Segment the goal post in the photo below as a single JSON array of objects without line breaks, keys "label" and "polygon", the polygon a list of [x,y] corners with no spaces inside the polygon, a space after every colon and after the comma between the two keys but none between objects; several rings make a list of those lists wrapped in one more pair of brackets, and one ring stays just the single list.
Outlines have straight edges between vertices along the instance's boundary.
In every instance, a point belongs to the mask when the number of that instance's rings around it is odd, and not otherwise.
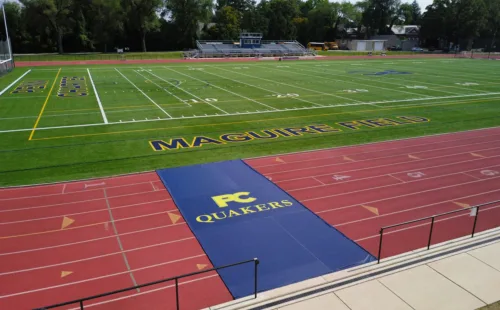
[{"label": "goal post", "polygon": [[1,17],[3,20],[2,26],[3,26],[2,33],[6,34],[0,39],[0,76],[4,75],[11,72],[15,68],[15,64],[13,56],[11,43],[8,31],[8,22],[6,16],[4,4],[2,3],[1,8],[2,6],[1,13]]}]

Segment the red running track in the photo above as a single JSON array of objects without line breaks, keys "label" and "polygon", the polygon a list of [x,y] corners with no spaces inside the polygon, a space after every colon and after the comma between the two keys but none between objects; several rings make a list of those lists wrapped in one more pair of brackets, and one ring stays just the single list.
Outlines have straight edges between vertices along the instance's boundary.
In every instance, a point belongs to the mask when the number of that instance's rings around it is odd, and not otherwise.
[{"label": "red running track", "polygon": [[[120,177],[23,188],[1,189],[0,195],[0,309],[29,309],[89,296],[183,274],[211,268],[211,263],[182,217],[156,173],[147,173]],[[175,309],[175,291],[173,281],[135,291],[87,302],[90,309]],[[231,300],[231,296],[217,273],[212,272],[179,280],[180,303],[183,309],[198,309]],[[75,305],[60,309],[75,309]]]},{"label": "red running track", "polygon": [[[394,141],[252,159],[247,161],[252,167],[270,179],[326,221],[374,255],[378,253],[380,227],[387,226],[456,210],[461,210],[469,206],[500,200],[500,128],[488,129]],[[391,256],[420,248],[427,245],[431,220],[386,230],[383,244],[382,257]],[[434,244],[471,234],[474,218],[470,216],[470,209],[436,219],[431,243]],[[500,225],[500,204],[481,208],[477,222],[477,233]]]},{"label": "red running track", "polygon": [[[21,188],[0,189],[0,309],[28,309],[65,301],[212,267],[208,259],[156,174],[152,172],[112,178]],[[377,254],[379,227],[462,208],[464,204],[472,205],[500,199],[500,134],[500,128],[459,133],[268,157],[246,160],[249,164],[284,189],[325,220],[372,253]],[[173,282],[88,302],[89,309],[173,309],[175,305]],[[180,301],[183,309],[199,309],[231,300],[231,296],[217,273],[207,273],[180,281]],[[418,223],[389,232],[384,240],[384,257],[419,248],[427,242],[429,223]],[[436,221],[433,244],[470,233],[471,218],[466,211]],[[481,210],[477,225],[477,232],[500,225],[500,207],[492,206]]]}]

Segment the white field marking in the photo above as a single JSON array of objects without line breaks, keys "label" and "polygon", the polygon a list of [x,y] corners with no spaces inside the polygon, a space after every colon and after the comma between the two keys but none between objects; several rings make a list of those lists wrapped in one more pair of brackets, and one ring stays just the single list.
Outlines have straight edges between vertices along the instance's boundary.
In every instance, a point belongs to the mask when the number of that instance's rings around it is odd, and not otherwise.
[{"label": "white field marking", "polygon": [[318,179],[313,177],[313,179],[320,183],[324,185],[328,185],[324,183]]},{"label": "white field marking", "polygon": [[[69,205],[77,203],[88,202],[102,200],[105,198],[94,198],[96,199],[92,199],[77,201],[68,202],[55,204],[51,204],[39,206],[31,207],[26,207],[15,209],[0,210],[0,213],[9,212],[14,212],[22,210],[29,210],[43,208],[57,206],[65,205]],[[152,191],[148,191],[144,192],[129,194],[114,196],[111,198],[119,197],[123,197],[132,196],[136,194],[141,194],[150,192]],[[154,201],[152,202],[165,201],[170,201],[173,199],[169,198],[165,198],[167,199],[162,199]],[[101,189],[96,189],[99,190],[103,190]]]},{"label": "white field marking", "polygon": [[[444,158],[458,155],[467,154],[471,152],[477,152],[493,150],[500,149],[500,147],[491,147],[493,148],[488,148],[470,151],[463,152],[441,156],[431,157],[433,158],[419,159],[413,159],[408,161],[404,161],[400,163],[419,162],[424,161],[430,159]],[[326,167],[338,166],[339,162],[334,164],[319,165],[314,167],[309,167],[294,169],[280,171],[267,173],[269,175],[274,175],[284,173],[314,169]],[[404,156],[405,154],[390,156],[385,158],[387,158],[400,156]],[[358,162],[370,161],[374,159],[363,160],[355,161]],[[390,165],[376,166],[377,167],[381,167],[394,165],[395,163],[388,164]],[[487,144],[492,142],[482,142],[481,144]],[[428,150],[430,151],[424,151],[420,153],[428,152],[432,152],[432,150]],[[290,179],[289,180],[303,179],[302,178]],[[343,172],[335,172],[338,173],[345,173]],[[356,170],[349,170],[352,171],[358,171]],[[454,148],[453,146],[449,148]],[[276,182],[281,182],[280,180]],[[486,157],[489,158],[491,157]],[[316,175],[319,176],[321,175]]]},{"label": "white field marking", "polygon": [[[0,223],[0,225],[9,225],[22,223],[38,221],[52,219],[56,218],[60,218],[63,216],[71,216],[82,215],[107,211],[107,209],[98,209],[96,210],[85,211],[74,213],[65,213],[60,215],[54,216],[35,218],[28,219],[15,221],[5,222]],[[111,208],[111,210],[115,210],[119,209],[136,207],[138,206],[165,201],[170,201],[170,199],[164,199],[166,200],[161,200],[149,202],[143,202],[129,205],[125,205],[117,207]],[[173,212],[177,211],[177,209],[171,209],[167,212]],[[125,220],[129,218],[123,218],[115,221]],[[32,207],[29,209],[38,208],[40,207]],[[16,210],[7,210],[10,211],[18,211]],[[50,206],[42,206],[45,207],[52,207]],[[103,198],[99,200],[104,200]],[[1,212],[6,212],[5,210]],[[82,227],[87,227],[86,225]],[[100,222],[95,223],[99,224]],[[143,192],[146,193],[148,192]],[[91,225],[93,224],[88,224]]]},{"label": "white field marking", "polygon": [[[67,184],[65,183],[64,183],[61,194],[64,194]],[[0,200],[4,200],[2,199],[0,199]]]},{"label": "white field marking", "polygon": [[87,71],[95,94],[98,104],[103,120],[105,124],[108,124],[108,120],[105,113],[99,96],[95,85],[89,69],[87,67]]},{"label": "white field marking", "polygon": [[[361,189],[349,192],[344,192],[323,197],[319,197],[318,199],[325,198],[325,197],[329,198],[343,195],[347,194],[351,194],[358,193],[371,190],[385,188],[390,188],[390,187],[402,185],[402,183],[397,183],[395,184],[385,185]],[[434,176],[424,179],[418,179],[406,181],[400,181],[406,184],[414,183],[418,183],[426,180],[430,180],[449,176],[463,174],[463,170],[459,172],[445,174]],[[380,175],[369,177],[356,179],[348,181],[333,183],[325,185],[325,186],[332,185],[342,184],[347,183],[351,183],[362,180],[377,178],[385,176],[391,176],[386,174],[384,175]],[[295,189],[292,191],[299,191],[311,188],[325,187],[322,185],[318,186],[314,186]],[[315,198],[310,199],[302,200],[301,201],[315,200]],[[480,179],[477,181],[485,181],[489,179]],[[490,167],[498,167],[498,165],[487,166]],[[476,169],[466,170],[468,171],[474,171],[478,169]]]},{"label": "white field marking", "polygon": [[[150,80],[152,83],[169,94],[177,99],[180,103],[184,105],[188,105],[190,107],[192,106],[184,100],[172,93],[165,88]],[[138,70],[134,70],[135,72],[141,76],[146,79],[148,79],[147,77],[140,73],[139,72]],[[174,85],[173,86],[175,85],[163,79],[162,80],[166,82],[170,85]],[[151,72],[147,71],[145,71],[149,73]]]},{"label": "white field marking", "polygon": [[[82,283],[113,277],[118,275],[127,274],[129,273],[128,269],[127,271],[120,272],[112,274],[108,274],[101,276],[86,279],[63,284],[46,287],[16,293],[5,295],[0,296],[0,299],[2,299],[22,295],[24,295],[41,291],[68,286],[70,286]],[[153,268],[169,264],[171,264],[196,258],[207,255],[203,254],[202,255],[198,255],[184,258],[170,261],[142,267],[131,270],[133,272]]]},{"label": "white field marking", "polygon": [[[274,92],[267,90],[263,88],[248,84],[234,79],[230,79],[207,71],[204,71],[204,73],[210,74],[215,76],[221,78],[235,82],[252,87],[257,88],[270,92],[274,93]],[[264,106],[273,110],[279,110],[276,108],[260,102],[246,97],[226,90],[227,91],[236,95],[248,99],[246,100],[250,100],[256,103]],[[210,84],[214,86],[216,85]]]},{"label": "white field marking", "polygon": [[[427,95],[418,93],[400,90],[393,88],[389,88],[377,86],[370,84],[364,86],[367,87],[371,87],[385,90],[397,92],[426,97],[428,98],[432,98],[432,96]],[[373,82],[377,82],[387,84],[399,86],[404,86],[403,84],[399,84],[387,82],[380,81],[372,79],[360,78],[356,76],[348,76],[344,74],[341,75],[343,76],[355,79]],[[329,78],[325,78],[325,79],[335,81],[359,85],[359,83],[357,82],[352,82],[346,79],[347,80],[341,80]],[[310,70],[302,69],[302,68],[299,70],[309,72],[318,73],[318,72]],[[305,74],[297,73],[299,74],[312,77],[314,76],[309,74]],[[332,70],[328,69],[328,71],[332,71],[339,72],[345,73],[344,72],[336,70]],[[323,72],[326,74],[330,76],[334,74],[331,74],[327,72]],[[335,75],[338,76],[338,74]]]},{"label": "white field marking", "polygon": [[0,96],[4,94],[6,92],[13,86],[16,84],[29,73],[33,70],[30,69],[27,71],[17,79],[1,91],[0,92]]},{"label": "white field marking", "polygon": [[153,189],[153,191],[157,191],[157,190],[155,186],[153,181],[150,181],[151,185]]},{"label": "white field marking", "polygon": [[[7,198],[0,198],[0,201],[13,200],[18,200],[30,198],[46,197],[51,196],[59,196],[62,194],[60,193],[55,193],[53,194],[34,195],[28,196],[22,196]],[[136,185],[140,185],[145,184],[151,182],[157,182],[155,181],[143,181],[145,182],[132,183],[120,185],[110,186],[104,187],[107,189],[125,187]],[[100,189],[80,190],[73,191],[66,193],[61,193],[64,194],[68,194],[84,193],[82,192],[88,193],[93,191],[97,191],[102,189],[101,187]],[[67,182],[63,183],[54,183],[54,185],[60,185],[75,184],[72,182]],[[83,183],[88,181],[75,181],[78,183]],[[38,187],[38,185],[32,185],[30,186],[26,186],[29,187]],[[89,179],[88,182],[90,182],[94,179]],[[126,196],[130,195],[134,195],[132,194],[126,194]],[[110,198],[114,198],[116,196],[114,196]],[[17,188],[13,188],[11,189],[15,189]],[[108,178],[110,177],[105,177]]]},{"label": "white field marking", "polygon": [[[81,259],[70,261],[66,261],[59,263],[54,264],[46,265],[24,269],[17,270],[0,273],[0,277],[1,276],[20,273],[27,272],[49,268],[67,265],[67,264],[80,263],[78,262],[88,261],[120,254],[143,250],[145,249],[162,246],[164,245],[176,243],[195,239],[195,237],[188,237],[186,238],[178,239],[160,243],[153,244],[145,246],[129,249],[121,251],[113,252],[91,257],[88,257]],[[196,256],[205,256],[203,254]]]},{"label": "white field marking", "polygon": [[[199,100],[205,103],[222,112],[226,114],[227,115],[231,115],[231,114],[224,110],[216,106],[208,101],[197,96],[180,87],[176,85],[173,85],[182,91]],[[182,73],[180,73],[172,69],[168,69],[167,67],[167,69],[175,72],[178,74],[180,74],[192,79],[195,79],[190,76]],[[160,79],[162,79],[162,78],[155,74],[151,72],[148,72],[152,75]],[[204,83],[206,82],[199,80],[198,80]],[[187,118],[191,118],[191,117],[185,117]],[[192,118],[196,118],[197,117],[193,117]]]},{"label": "white field marking", "polygon": [[474,176],[466,172],[461,172],[467,176],[474,178],[478,180],[482,179],[481,178]]},{"label": "white field marking", "polygon": [[[322,187],[335,184],[335,185],[363,180],[376,178],[384,176],[391,176],[397,179],[397,178],[391,175],[392,174],[402,173],[415,170],[416,169],[404,170],[391,173],[391,174],[382,174],[374,176],[354,179],[349,181],[340,182],[329,184],[324,183],[312,176],[311,177],[324,185],[305,187],[289,190],[289,192],[298,191],[306,189]],[[405,182],[399,179],[398,180],[405,183],[410,183],[447,176],[454,175],[466,172],[475,171],[479,169],[486,169],[500,166],[500,162],[499,164],[492,165],[485,167],[466,170],[463,172],[457,172],[435,176],[423,179]],[[485,160],[485,157],[480,159],[475,159],[445,164],[444,165],[430,166],[420,170],[424,171],[430,169],[471,162]],[[13,224],[22,223],[55,218],[60,218],[62,215],[25,220],[1,223],[0,225]],[[117,207],[112,208],[112,210],[138,206],[136,205],[141,205],[158,202],[157,200],[152,202],[145,202]],[[77,213],[65,214],[69,216],[79,215],[106,211],[106,209],[101,209],[97,210],[87,211]],[[399,184],[393,184],[377,187],[368,188],[371,189],[385,188],[398,185]],[[354,193],[367,190],[366,188],[361,190],[357,190],[349,193]],[[370,168],[357,169],[360,170],[369,170]],[[129,218],[124,218],[116,221],[131,219]],[[346,194],[345,192],[340,194],[336,194],[333,196]],[[173,209],[166,212],[172,212],[177,210]],[[487,157],[492,158],[500,157],[498,156]],[[171,199],[159,200],[162,201],[167,201]],[[283,180],[278,182],[284,182]]]},{"label": "white field marking", "polygon": [[[131,298],[134,298],[140,295],[143,295],[153,293],[159,291],[164,290],[175,287],[175,285],[171,284],[166,286],[148,290],[138,293],[112,299],[104,301],[88,304],[85,305],[86,308],[91,308],[89,307],[97,306],[113,302]],[[192,283],[209,279],[220,276],[216,273],[208,276],[197,278],[196,279],[179,282],[178,286],[184,285],[188,285]],[[78,310],[81,308],[71,308],[68,310]]]},{"label": "white field marking", "polygon": [[[361,205],[380,202],[403,197],[415,195],[420,195],[426,193],[454,187],[482,182],[486,183],[487,182],[493,179],[498,179],[498,177],[482,180],[476,180],[468,182],[440,187],[438,187],[422,191],[401,195],[389,197],[381,199],[358,203],[359,204],[350,205],[337,208],[328,209],[316,212],[316,214],[329,212],[334,211],[342,210],[354,207],[358,207]],[[329,196],[321,197],[322,198],[329,198]],[[494,190],[493,193],[500,190]],[[313,200],[312,198],[307,200]],[[307,201],[306,199],[301,201]],[[488,193],[490,192],[485,192]]]},{"label": "white field marking", "polygon": [[[274,83],[285,85],[289,87],[301,89],[311,92],[319,93],[325,95],[339,98],[351,101],[358,103],[362,103],[360,101],[349,98],[336,95],[319,91],[306,88],[281,82],[274,81],[266,79],[261,78],[261,79]],[[285,72],[289,74],[291,73],[288,71],[283,70],[274,68],[267,68],[266,66],[266,69],[270,69],[272,70]],[[363,103],[366,104],[372,104],[370,103]],[[345,104],[348,105],[353,105],[351,104]],[[264,67],[260,67],[258,68],[262,68]]]},{"label": "white field marking", "polygon": [[[444,105],[448,103],[459,103],[467,100],[466,99],[440,102],[439,103],[433,101],[439,100],[446,99],[476,97],[500,95],[500,91],[494,93],[489,93],[473,94],[424,98],[402,99],[381,101],[365,102],[354,103],[346,104],[332,105],[320,107],[314,107],[286,109],[249,112],[239,112],[221,115],[217,114],[213,115],[190,117],[164,118],[146,120],[142,120],[134,122],[130,121],[116,122],[110,122],[109,124],[97,123],[91,124],[73,125],[46,127],[40,127],[35,130],[48,130],[72,128],[94,127],[106,125],[113,125],[133,123],[150,122],[170,120],[192,119],[201,118],[210,118],[247,115],[272,113],[292,111],[303,110],[322,109],[335,107],[358,106],[363,105],[386,104],[404,102],[427,101],[432,101],[433,102],[395,106],[395,108],[400,107],[421,106],[432,105],[437,106]],[[0,133],[22,132],[27,131],[32,131],[34,128],[24,128],[22,129],[0,130]],[[485,99],[500,99],[500,97],[491,97]]]},{"label": "white field marking", "polygon": [[[431,224],[427,221],[422,220],[423,223],[420,224],[412,223],[416,225],[399,229],[387,231],[383,234],[392,234],[416,228],[426,226]],[[435,223],[442,222],[455,219],[461,217],[466,216],[470,216],[469,212],[468,214],[463,214],[447,217],[441,219],[435,220]],[[365,237],[355,240],[355,242],[358,242],[370,239],[376,238],[380,238],[380,234],[376,234],[378,235],[374,235],[366,237]],[[500,206],[496,206],[486,207],[481,208],[481,211],[484,212],[500,208]],[[460,213],[462,212],[458,212],[456,213]],[[464,212],[466,211],[465,209]]]},{"label": "white field marking", "polygon": [[[387,175],[403,183],[407,183],[408,182],[404,181],[401,179],[393,175],[394,173],[390,174]],[[428,169],[427,167],[426,169]]]},{"label": "white field marking", "polygon": [[[423,143],[413,144],[396,147],[391,147],[380,150],[369,151],[361,152],[347,153],[339,155],[334,155],[332,156],[327,154],[327,156],[317,157],[300,160],[292,161],[287,161],[288,164],[307,162],[326,159],[331,159],[346,156],[367,155],[365,154],[379,153],[384,151],[399,150],[416,147],[440,144],[451,142],[464,142],[470,140],[475,140],[479,138],[493,137],[500,136],[500,132],[499,134],[487,135],[470,138],[460,139],[456,139],[427,143]],[[437,148],[415,152],[410,152],[413,154],[418,154],[426,152],[450,149],[460,147],[475,145],[486,143],[490,143],[493,141],[483,141],[485,142],[467,143],[458,145],[454,145],[442,148]],[[409,154],[398,154],[394,155],[384,156],[358,160],[360,162],[377,159],[390,158]],[[281,166],[284,164],[269,164],[267,165],[254,166],[255,168],[259,168],[277,166]],[[350,163],[344,162],[339,164],[348,164]],[[281,170],[282,172],[286,172],[286,170]],[[285,157],[286,154],[280,156]],[[350,146],[354,148],[357,146]],[[324,151],[328,151],[328,149]]]},{"label": "white field marking", "polygon": [[[443,75],[436,75],[433,71],[423,70],[419,70],[421,71],[417,71],[417,73],[427,74],[432,76],[435,77],[440,77],[445,79],[448,80],[451,78],[456,78],[455,76]],[[439,87],[446,87],[455,88],[463,90],[463,88],[456,86],[432,83],[420,81],[411,80],[409,81],[414,81],[420,83],[431,85]],[[439,90],[435,89],[435,91],[446,93],[452,93],[447,91]],[[488,92],[481,90],[473,89],[474,91],[479,92]],[[388,79],[395,80],[395,78],[386,78]],[[407,77],[413,77],[408,75],[407,75]]]},{"label": "white field marking", "polygon": [[[87,243],[98,241],[106,239],[115,238],[115,235],[109,235],[107,236],[98,238],[90,239],[86,239],[82,241],[72,242],[43,247],[10,252],[4,253],[0,253],[0,256],[14,255],[19,254],[34,252],[48,250],[69,246]],[[161,229],[182,225],[186,225],[186,222],[182,222],[174,224],[160,226],[124,233],[120,233],[120,236],[130,235],[139,233]]]},{"label": "white field marking", "polygon": [[[382,174],[373,176],[354,179],[347,181],[332,183],[326,185],[337,185],[339,184],[357,182],[355,181],[377,178],[388,175],[389,174]],[[478,159],[473,159],[451,163],[440,165],[434,166],[430,166],[426,168],[420,170],[424,171],[427,169],[433,168],[444,167],[452,165],[474,162],[478,161]],[[288,190],[288,192],[300,191],[300,190],[316,188],[324,186],[321,185],[316,185],[312,186],[308,186],[295,189]],[[366,168],[361,169],[344,171],[345,172],[359,171],[371,169],[375,167],[370,167]],[[301,178],[299,179],[305,179],[313,177],[326,176],[332,175],[331,174],[317,175]],[[404,170],[393,173],[401,173],[415,171],[415,169],[411,169],[409,170]],[[499,164],[490,165],[481,169],[487,168],[491,168],[500,166],[500,162]],[[288,179],[290,180],[276,181],[276,183],[287,182],[296,179]],[[435,177],[430,177],[423,179],[416,179],[413,181],[425,180],[434,178]],[[444,174],[436,177],[458,174],[459,173],[451,173],[449,174]],[[498,156],[493,156],[487,159],[493,159],[499,157],[500,155],[496,155]],[[477,169],[466,170],[469,171],[475,171],[479,169]],[[403,162],[400,164],[409,163],[407,162]],[[479,160],[486,160],[484,158]],[[412,182],[411,180],[406,182]]]},{"label": "white field marking", "polygon": [[165,114],[171,119],[172,119],[172,116],[168,113],[152,99],[143,91],[138,87],[123,74],[117,69],[115,68],[116,71],[125,79],[131,84],[138,90],[156,106]]},{"label": "white field marking", "polygon": [[[248,86],[261,89],[275,94],[280,94],[280,93],[273,91],[254,85],[239,81],[240,80],[229,79],[231,80]],[[262,80],[269,81],[269,80],[264,79],[250,75],[241,73],[242,72],[234,72],[221,68],[213,67],[213,68],[226,71],[232,73],[236,73],[236,74],[249,77]],[[302,101],[317,106],[323,106],[323,105],[296,97],[290,97],[296,100]],[[225,78],[221,76],[217,75],[216,76],[223,78]],[[226,78],[224,79],[228,79],[230,78]],[[210,72],[205,72],[208,73]]]},{"label": "white field marking", "polygon": [[[258,101],[247,97],[218,86],[212,83],[209,83],[209,85],[217,88],[221,90],[232,94],[245,99],[249,101],[253,102],[271,109],[274,111],[279,111],[279,110],[266,104],[262,103]],[[172,69],[167,69],[183,75],[200,82],[205,83],[207,83],[199,79],[183,73],[177,71]],[[206,73],[217,76],[217,75],[205,71],[202,73]]]}]

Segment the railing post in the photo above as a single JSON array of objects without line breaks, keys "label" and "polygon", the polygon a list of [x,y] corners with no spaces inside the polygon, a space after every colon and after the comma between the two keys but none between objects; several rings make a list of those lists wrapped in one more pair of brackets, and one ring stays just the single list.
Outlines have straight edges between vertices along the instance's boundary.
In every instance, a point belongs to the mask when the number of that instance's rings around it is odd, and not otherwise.
[{"label": "railing post", "polygon": [[83,301],[80,301],[79,305],[80,303],[80,309],[83,310],[84,310]]},{"label": "railing post", "polygon": [[178,278],[175,278],[175,284],[176,300],[176,309],[178,310],[180,309],[179,300],[178,283]]},{"label": "railing post", "polygon": [[381,227],[380,232],[379,247],[377,260],[378,260],[377,264],[381,263],[380,262],[381,256],[382,244],[383,236],[383,232],[384,228],[382,228]]},{"label": "railing post", "polygon": [[430,249],[431,241],[433,230],[434,223],[435,219],[435,217],[432,217],[431,225],[430,230],[428,241],[427,249],[429,250]]},{"label": "railing post", "polygon": [[476,207],[476,212],[474,220],[472,233],[471,238],[473,238],[475,233],[476,225],[479,212],[480,207]]},{"label": "railing post", "polygon": [[258,277],[258,266],[259,262],[258,258],[254,258],[254,297],[256,300],[257,296],[257,291],[258,281],[257,283]]}]

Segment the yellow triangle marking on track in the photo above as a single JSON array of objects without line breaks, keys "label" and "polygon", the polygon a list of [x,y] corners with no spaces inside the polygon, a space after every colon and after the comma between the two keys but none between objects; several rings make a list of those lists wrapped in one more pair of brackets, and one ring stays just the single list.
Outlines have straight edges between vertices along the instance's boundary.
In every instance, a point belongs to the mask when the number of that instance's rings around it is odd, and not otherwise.
[{"label": "yellow triangle marking on track", "polygon": [[286,162],[282,159],[278,157],[274,160],[277,162],[285,163]]},{"label": "yellow triangle marking on track", "polygon": [[202,270],[207,267],[207,264],[198,264],[196,265],[198,270]]},{"label": "yellow triangle marking on track", "polygon": [[179,220],[180,218],[181,220],[181,216],[178,215],[173,213],[168,213],[169,217],[173,224],[176,224]]},{"label": "yellow triangle marking on track", "polygon": [[420,158],[414,155],[409,155],[407,156],[411,159],[420,159]]},{"label": "yellow triangle marking on track", "polygon": [[356,161],[351,158],[347,156],[343,156],[343,159],[347,161],[351,161],[353,162]]},{"label": "yellow triangle marking on track", "polygon": [[75,222],[75,220],[68,217],[64,216],[62,221],[61,228],[62,229],[63,229],[69,226]]},{"label": "yellow triangle marking on track", "polygon": [[374,207],[373,207],[362,205],[362,207],[376,215],[379,216],[379,212],[378,208]]},{"label": "yellow triangle marking on track", "polygon": [[475,157],[486,158],[486,157],[480,154],[474,153],[470,153],[471,155]]},{"label": "yellow triangle marking on track", "polygon": [[456,202],[452,202],[458,206],[462,207],[463,208],[470,208],[470,205],[465,203]]},{"label": "yellow triangle marking on track", "polygon": [[73,273],[72,271],[61,271],[61,273],[60,277],[63,278]]}]

